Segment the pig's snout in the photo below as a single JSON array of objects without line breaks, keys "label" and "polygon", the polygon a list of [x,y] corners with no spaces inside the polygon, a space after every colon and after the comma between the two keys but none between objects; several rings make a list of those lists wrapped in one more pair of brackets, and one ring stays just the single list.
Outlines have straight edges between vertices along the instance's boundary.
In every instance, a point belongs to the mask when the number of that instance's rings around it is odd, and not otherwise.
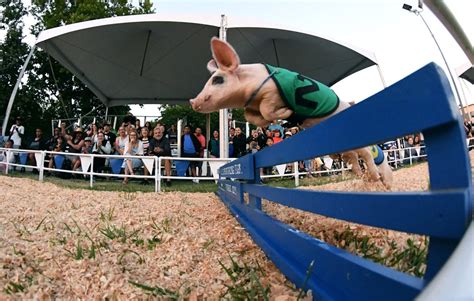
[{"label": "pig's snout", "polygon": [[189,101],[193,110],[198,112],[200,111],[202,107],[199,105],[197,105],[197,100],[196,98],[194,99],[190,99]]}]

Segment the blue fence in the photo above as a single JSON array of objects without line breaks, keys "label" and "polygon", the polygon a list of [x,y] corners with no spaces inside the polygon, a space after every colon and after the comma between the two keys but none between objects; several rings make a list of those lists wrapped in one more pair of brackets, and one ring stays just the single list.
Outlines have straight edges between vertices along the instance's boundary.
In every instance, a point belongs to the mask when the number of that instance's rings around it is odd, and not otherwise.
[{"label": "blue fence", "polygon": [[[471,174],[465,136],[462,121],[447,79],[439,67],[431,63],[381,92],[319,124],[269,148],[231,162],[221,168],[218,194],[238,220],[283,273],[300,288],[307,279],[306,289],[311,289],[317,300],[399,300],[412,299],[419,294],[442,267],[460,241],[471,220]],[[420,132],[424,134],[429,163],[430,190],[426,192],[399,193],[325,192],[270,187],[260,184],[259,169],[265,167],[337,153],[393,139],[413,132]],[[347,221],[383,228],[430,236],[427,269],[424,278],[418,278],[386,267],[327,244],[274,219],[261,210],[261,198],[280,204]],[[314,267],[306,280],[308,268],[314,260]],[[244,193],[248,195],[248,203],[244,199]]]}]

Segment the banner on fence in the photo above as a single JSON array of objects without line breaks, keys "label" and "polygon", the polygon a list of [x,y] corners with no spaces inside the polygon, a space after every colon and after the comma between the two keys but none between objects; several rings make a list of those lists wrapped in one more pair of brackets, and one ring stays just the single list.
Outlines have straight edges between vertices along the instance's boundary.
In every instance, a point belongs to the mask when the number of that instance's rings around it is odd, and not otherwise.
[{"label": "banner on fence", "polygon": [[154,161],[155,161],[154,157],[150,158],[142,158],[142,162],[143,162],[145,167],[148,171],[151,176],[153,173]]},{"label": "banner on fence", "polygon": [[287,164],[279,164],[281,165],[277,165],[276,168],[278,172],[279,175],[282,176],[286,173],[285,172]]},{"label": "banner on fence", "polygon": [[88,171],[92,161],[92,158],[90,157],[81,156],[80,158],[81,164],[81,168],[84,172]]},{"label": "banner on fence", "polygon": [[209,164],[211,170],[212,176],[213,174],[214,179],[218,179],[219,177],[218,171],[220,167],[227,163],[226,162],[220,161],[210,161]]}]

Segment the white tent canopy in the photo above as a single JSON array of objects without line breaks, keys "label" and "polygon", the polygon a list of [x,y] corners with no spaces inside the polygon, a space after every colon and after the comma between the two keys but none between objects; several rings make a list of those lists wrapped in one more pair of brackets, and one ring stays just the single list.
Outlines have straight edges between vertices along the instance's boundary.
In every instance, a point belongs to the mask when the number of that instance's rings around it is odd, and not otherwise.
[{"label": "white tent canopy", "polygon": [[[73,73],[91,89],[107,107],[128,104],[173,104],[186,103],[198,94],[209,77],[205,67],[211,56],[209,44],[210,38],[219,35],[220,24],[213,24],[201,17],[187,16],[164,17],[157,14],[117,17],[83,22],[42,31],[37,40],[37,45],[43,49]],[[242,63],[263,62],[295,70],[326,84],[331,85],[360,70],[376,64],[374,55],[314,34],[310,31],[281,29],[273,25],[232,19],[227,29],[227,39],[239,53]]]}]

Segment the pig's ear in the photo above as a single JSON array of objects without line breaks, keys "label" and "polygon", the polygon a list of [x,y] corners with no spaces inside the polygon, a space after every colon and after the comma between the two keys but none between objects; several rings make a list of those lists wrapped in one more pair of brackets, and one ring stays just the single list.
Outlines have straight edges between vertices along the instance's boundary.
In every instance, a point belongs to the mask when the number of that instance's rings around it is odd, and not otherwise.
[{"label": "pig's ear", "polygon": [[230,44],[215,37],[211,38],[211,47],[214,59],[221,70],[226,71],[232,71],[236,70],[240,63],[240,60],[237,54]]},{"label": "pig's ear", "polygon": [[207,67],[208,71],[212,74],[218,70],[218,67],[216,61],[213,59],[212,59],[208,62]]}]

